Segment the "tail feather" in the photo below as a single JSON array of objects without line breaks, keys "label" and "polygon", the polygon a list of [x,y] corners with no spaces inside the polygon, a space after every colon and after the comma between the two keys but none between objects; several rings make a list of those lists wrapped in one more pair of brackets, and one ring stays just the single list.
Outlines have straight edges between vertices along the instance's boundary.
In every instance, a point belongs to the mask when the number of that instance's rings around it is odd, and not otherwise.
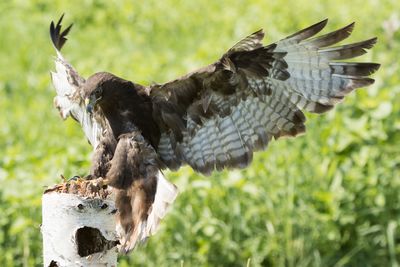
[{"label": "tail feather", "polygon": [[149,215],[147,219],[147,223],[145,231],[148,236],[153,234],[157,231],[159,226],[159,222],[164,218],[168,211],[170,206],[175,200],[178,194],[178,190],[176,186],[168,181],[164,176],[160,170],[157,179],[157,188],[155,198]]},{"label": "tail feather", "polygon": [[[126,211],[120,210],[119,216],[117,218],[117,232],[120,240],[119,251],[126,254],[134,249],[137,245],[146,241],[148,237],[155,234],[158,229],[160,222],[168,212],[170,206],[174,201],[178,193],[177,187],[173,184],[166,180],[161,171],[159,171],[156,178],[157,181],[156,190],[153,203],[147,208],[142,209],[144,198],[140,196],[140,191],[136,190],[121,190],[117,193],[117,203],[121,203],[117,206],[121,209],[126,206]],[[147,213],[139,214],[137,213],[141,211],[147,211]],[[120,196],[118,194],[126,194]]]}]

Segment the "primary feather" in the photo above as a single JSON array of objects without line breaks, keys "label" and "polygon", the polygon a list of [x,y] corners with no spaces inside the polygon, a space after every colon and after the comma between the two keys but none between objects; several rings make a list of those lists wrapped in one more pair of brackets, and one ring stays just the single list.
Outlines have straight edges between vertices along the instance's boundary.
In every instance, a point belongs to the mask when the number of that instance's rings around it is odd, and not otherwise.
[{"label": "primary feather", "polygon": [[[64,119],[70,115],[82,125],[85,133],[95,150],[92,162],[92,176],[104,177],[116,192],[118,209],[118,229],[121,235],[121,250],[125,252],[132,250],[136,244],[155,232],[161,219],[165,216],[168,206],[174,201],[178,190],[162,176],[160,170],[166,167],[174,170],[185,164],[204,174],[225,168],[245,167],[251,163],[254,152],[266,148],[269,142],[282,136],[295,136],[305,131],[305,116],[303,112],[324,113],[332,108],[354,89],[372,84],[374,80],[368,77],[379,68],[379,64],[369,63],[343,62],[338,60],[351,59],[362,55],[376,43],[376,38],[345,45],[335,45],[350,36],[354,23],[333,32],[314,37],[327,25],[327,20],[322,21],[265,47],[262,43],[264,32],[260,30],[239,41],[216,62],[168,83],[142,86],[104,72],[94,74],[85,81],[63,58],[60,52],[71,26],[61,32],[62,16],[57,24],[51,23],[50,32],[53,43],[57,51],[56,66],[57,72],[52,74],[53,82],[57,92],[55,103]],[[93,101],[93,114],[88,113],[84,104],[85,98]]]},{"label": "primary feather", "polygon": [[[153,86],[151,92],[155,104],[156,119],[162,127],[161,136],[158,152],[168,167],[175,169],[184,164],[188,164],[196,170],[205,174],[228,167],[246,167],[251,161],[253,152],[265,148],[271,139],[286,135],[294,136],[305,131],[305,117],[302,110],[317,113],[322,113],[328,111],[354,89],[372,84],[374,79],[367,77],[379,68],[379,64],[371,63],[356,63],[338,62],[333,60],[349,59],[362,55],[375,44],[376,38],[352,44],[330,47],[348,37],[353,29],[354,23],[336,31],[317,37],[312,38],[326,26],[328,20],[324,20],[268,46],[261,46],[262,30],[245,38],[228,51],[219,61],[205,68],[167,84]],[[175,129],[171,122],[162,119],[165,112],[177,114],[186,126],[183,131]],[[208,110],[200,108],[205,101]],[[162,108],[168,104],[168,111]]]}]

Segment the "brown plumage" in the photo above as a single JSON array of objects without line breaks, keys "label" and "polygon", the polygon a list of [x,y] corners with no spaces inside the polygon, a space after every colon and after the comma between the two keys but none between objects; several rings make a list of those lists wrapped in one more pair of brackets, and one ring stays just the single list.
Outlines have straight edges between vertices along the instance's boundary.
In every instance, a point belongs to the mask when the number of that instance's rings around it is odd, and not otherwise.
[{"label": "brown plumage", "polygon": [[118,217],[123,251],[132,250],[137,242],[154,233],[168,206],[176,197],[176,188],[165,180],[159,170],[166,167],[176,169],[185,164],[204,174],[225,168],[244,167],[252,162],[253,152],[266,148],[271,139],[283,136],[295,136],[305,131],[305,117],[302,110],[315,113],[324,113],[332,108],[354,89],[372,84],[374,80],[368,77],[380,67],[377,63],[350,63],[337,61],[356,57],[363,54],[375,44],[376,38],[352,44],[329,47],[348,37],[353,29],[354,23],[331,33],[313,37],[326,26],[327,20],[322,21],[265,47],[262,43],[264,35],[262,30],[256,32],[240,41],[230,49],[216,62],[168,83],[148,86],[142,86],[104,72],[94,74],[86,82],[64,59],[59,52],[71,27],[61,33],[61,18],[57,25],[51,24],[51,36],[58,55],[56,62],[57,73],[52,73],[53,82],[57,90],[55,103],[64,119],[70,115],[80,122],[87,137],[95,149],[93,158],[91,175],[105,178],[117,193]]}]

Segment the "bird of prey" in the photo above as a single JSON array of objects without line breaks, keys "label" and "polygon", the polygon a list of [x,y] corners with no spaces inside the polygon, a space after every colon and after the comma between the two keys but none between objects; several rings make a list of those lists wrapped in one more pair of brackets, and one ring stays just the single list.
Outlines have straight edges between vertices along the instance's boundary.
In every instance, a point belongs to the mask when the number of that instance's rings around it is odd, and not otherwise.
[{"label": "bird of prey", "polygon": [[377,63],[342,62],[362,55],[376,43],[376,38],[344,45],[334,45],[350,36],[354,23],[327,34],[316,36],[327,24],[327,19],[269,45],[263,45],[264,30],[257,31],[238,42],[215,62],[177,79],[163,84],[140,85],[107,72],[98,72],[84,80],[60,53],[72,25],[61,30],[62,16],[58,22],[50,24],[50,35],[57,54],[55,61],[57,71],[51,73],[52,81],[57,93],[54,102],[64,120],[70,116],[81,124],[85,134],[94,149],[90,178],[102,177],[116,193],[118,231],[121,238],[121,250],[125,252],[132,250],[138,242],[142,241],[155,232],[168,207],[174,200],[177,194],[177,188],[163,177],[161,170],[166,168],[176,170],[183,165],[189,165],[196,171],[205,175],[227,168],[243,168],[251,163],[254,152],[265,149],[270,141],[285,136],[295,136],[305,131],[305,111],[319,114],[330,110],[354,89],[370,85],[375,81],[368,77],[380,67]]}]

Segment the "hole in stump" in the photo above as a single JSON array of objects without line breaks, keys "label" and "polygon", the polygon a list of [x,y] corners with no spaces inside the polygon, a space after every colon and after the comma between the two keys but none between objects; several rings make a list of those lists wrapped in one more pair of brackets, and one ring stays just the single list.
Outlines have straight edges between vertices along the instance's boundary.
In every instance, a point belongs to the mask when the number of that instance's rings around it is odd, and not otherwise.
[{"label": "hole in stump", "polygon": [[58,265],[56,261],[52,260],[49,265],[48,267],[58,267]]},{"label": "hole in stump", "polygon": [[80,228],[76,231],[75,239],[77,246],[77,251],[79,256],[83,257],[88,256],[95,253],[106,251],[116,246],[120,241],[107,240],[101,233],[97,228],[88,227],[84,227]]}]

